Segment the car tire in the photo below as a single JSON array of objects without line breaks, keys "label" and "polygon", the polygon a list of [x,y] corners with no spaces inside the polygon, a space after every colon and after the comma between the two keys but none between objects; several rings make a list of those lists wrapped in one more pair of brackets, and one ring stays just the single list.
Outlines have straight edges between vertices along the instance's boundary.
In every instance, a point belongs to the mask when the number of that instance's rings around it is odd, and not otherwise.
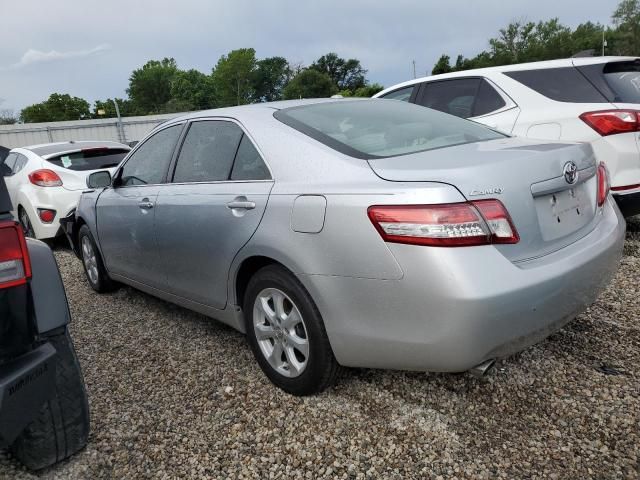
[{"label": "car tire", "polygon": [[65,328],[63,333],[47,338],[57,351],[55,387],[55,393],[43,406],[35,420],[30,423],[10,447],[12,454],[29,469],[37,470],[50,466],[70,456],[86,446],[89,437],[90,422],[88,400],[82,373],[70,335]]},{"label": "car tire", "polygon": [[258,363],[265,374],[274,384],[292,395],[303,396],[321,392],[333,384],[342,370],[335,358],[319,311],[310,295],[297,278],[283,267],[276,265],[270,265],[259,270],[249,281],[244,298],[243,310],[248,341]]},{"label": "car tire", "polygon": [[37,238],[31,222],[29,216],[23,206],[19,206],[18,211],[18,219],[21,226],[23,230],[24,236],[32,238]]},{"label": "car tire", "polygon": [[116,289],[117,285],[109,276],[104,266],[100,253],[94,240],[91,231],[87,225],[83,225],[78,232],[78,243],[84,270],[88,281],[91,287],[98,293],[104,293],[112,291]]}]

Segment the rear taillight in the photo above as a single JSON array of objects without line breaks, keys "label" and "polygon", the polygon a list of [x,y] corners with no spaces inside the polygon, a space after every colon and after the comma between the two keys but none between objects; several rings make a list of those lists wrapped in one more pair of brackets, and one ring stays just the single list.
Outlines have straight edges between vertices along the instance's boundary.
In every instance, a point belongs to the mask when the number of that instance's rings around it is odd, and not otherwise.
[{"label": "rear taillight", "polygon": [[32,184],[43,187],[51,187],[62,186],[62,181],[56,172],[48,169],[39,169],[41,170],[36,170],[29,174],[29,179]]},{"label": "rear taillight", "polygon": [[612,135],[621,133],[636,132],[640,131],[640,112],[635,110],[603,110],[583,113],[579,118],[601,135],[604,136]]},{"label": "rear taillight", "polygon": [[0,289],[11,287],[24,284],[31,275],[31,266],[26,243],[22,229],[18,223],[12,221],[10,222],[0,222]]},{"label": "rear taillight", "polygon": [[501,202],[494,199],[470,202],[434,205],[405,205],[371,206],[368,210],[369,219],[386,242],[433,246],[468,246],[494,244],[518,243],[519,237],[507,211]]},{"label": "rear taillight", "polygon": [[597,171],[597,204],[600,208],[604,204],[609,193],[610,187],[608,171],[604,163],[601,162],[598,166]]}]

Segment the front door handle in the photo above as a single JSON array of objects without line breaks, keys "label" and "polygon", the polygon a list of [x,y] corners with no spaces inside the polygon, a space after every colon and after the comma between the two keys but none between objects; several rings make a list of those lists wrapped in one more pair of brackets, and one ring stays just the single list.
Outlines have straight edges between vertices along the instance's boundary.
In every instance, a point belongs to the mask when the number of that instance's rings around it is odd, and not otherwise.
[{"label": "front door handle", "polygon": [[229,202],[226,204],[229,209],[237,209],[250,210],[255,208],[256,206],[255,202],[250,201],[246,200],[236,200]]},{"label": "front door handle", "polygon": [[141,209],[148,210],[152,209],[154,206],[153,202],[147,201],[143,201],[139,203],[139,206]]}]

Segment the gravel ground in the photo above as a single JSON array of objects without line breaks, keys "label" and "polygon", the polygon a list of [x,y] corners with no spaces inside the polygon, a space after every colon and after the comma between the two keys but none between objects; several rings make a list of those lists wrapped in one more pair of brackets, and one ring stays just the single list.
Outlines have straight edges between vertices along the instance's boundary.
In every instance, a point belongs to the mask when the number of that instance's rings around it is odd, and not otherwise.
[{"label": "gravel ground", "polygon": [[92,409],[92,432],[88,447],[70,460],[35,476],[0,451],[0,478],[118,479],[123,478],[456,478],[640,478],[640,333],[637,314],[640,301],[640,221],[630,223],[622,266],[613,283],[596,304],[559,333],[520,354],[499,362],[493,374],[481,380],[465,375],[408,373],[370,370],[349,370],[336,387],[317,397],[301,399],[284,394],[269,383],[256,365],[242,335],[206,318],[128,288],[100,297],[88,288],[79,261],[67,251],[56,252],[67,289],[74,321],[71,328],[84,371]]}]

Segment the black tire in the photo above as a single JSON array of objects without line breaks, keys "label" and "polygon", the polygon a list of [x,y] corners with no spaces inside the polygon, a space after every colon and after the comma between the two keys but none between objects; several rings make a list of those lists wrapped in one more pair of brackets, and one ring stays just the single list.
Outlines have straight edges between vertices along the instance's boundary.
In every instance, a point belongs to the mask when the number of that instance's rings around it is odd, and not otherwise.
[{"label": "black tire", "polygon": [[[105,268],[99,251],[88,226],[83,224],[78,233],[78,246],[83,264],[83,268],[88,281],[90,285],[96,292],[101,293],[111,292],[117,288],[117,283],[110,278]],[[85,253],[83,250],[83,239],[86,238],[92,247],[95,257],[95,264],[97,271],[97,275],[93,279],[88,271],[87,264],[85,260]]]},{"label": "black tire", "polygon": [[[271,265],[260,269],[250,280],[245,294],[243,308],[248,341],[258,363],[265,374],[274,384],[292,395],[301,396],[311,395],[322,391],[334,384],[339,375],[341,368],[334,356],[320,313],[308,292],[295,276],[281,266]],[[304,326],[309,347],[309,353],[306,366],[299,376],[291,378],[281,374],[269,363],[259,346],[253,325],[254,305],[257,297],[263,289],[274,288],[284,292],[298,309],[304,320]]]},{"label": "black tire", "polygon": [[89,408],[84,381],[71,338],[65,328],[64,333],[50,337],[49,340],[57,351],[56,376],[56,390],[54,396],[43,405],[37,418],[30,423],[10,447],[12,454],[26,466],[31,469],[36,470],[50,466],[70,456],[86,446],[90,427]]},{"label": "black tire", "polygon": [[19,222],[23,230],[24,236],[32,238],[36,238],[36,235],[32,225],[29,217],[25,209],[21,206],[19,206],[18,211],[18,216]]}]

